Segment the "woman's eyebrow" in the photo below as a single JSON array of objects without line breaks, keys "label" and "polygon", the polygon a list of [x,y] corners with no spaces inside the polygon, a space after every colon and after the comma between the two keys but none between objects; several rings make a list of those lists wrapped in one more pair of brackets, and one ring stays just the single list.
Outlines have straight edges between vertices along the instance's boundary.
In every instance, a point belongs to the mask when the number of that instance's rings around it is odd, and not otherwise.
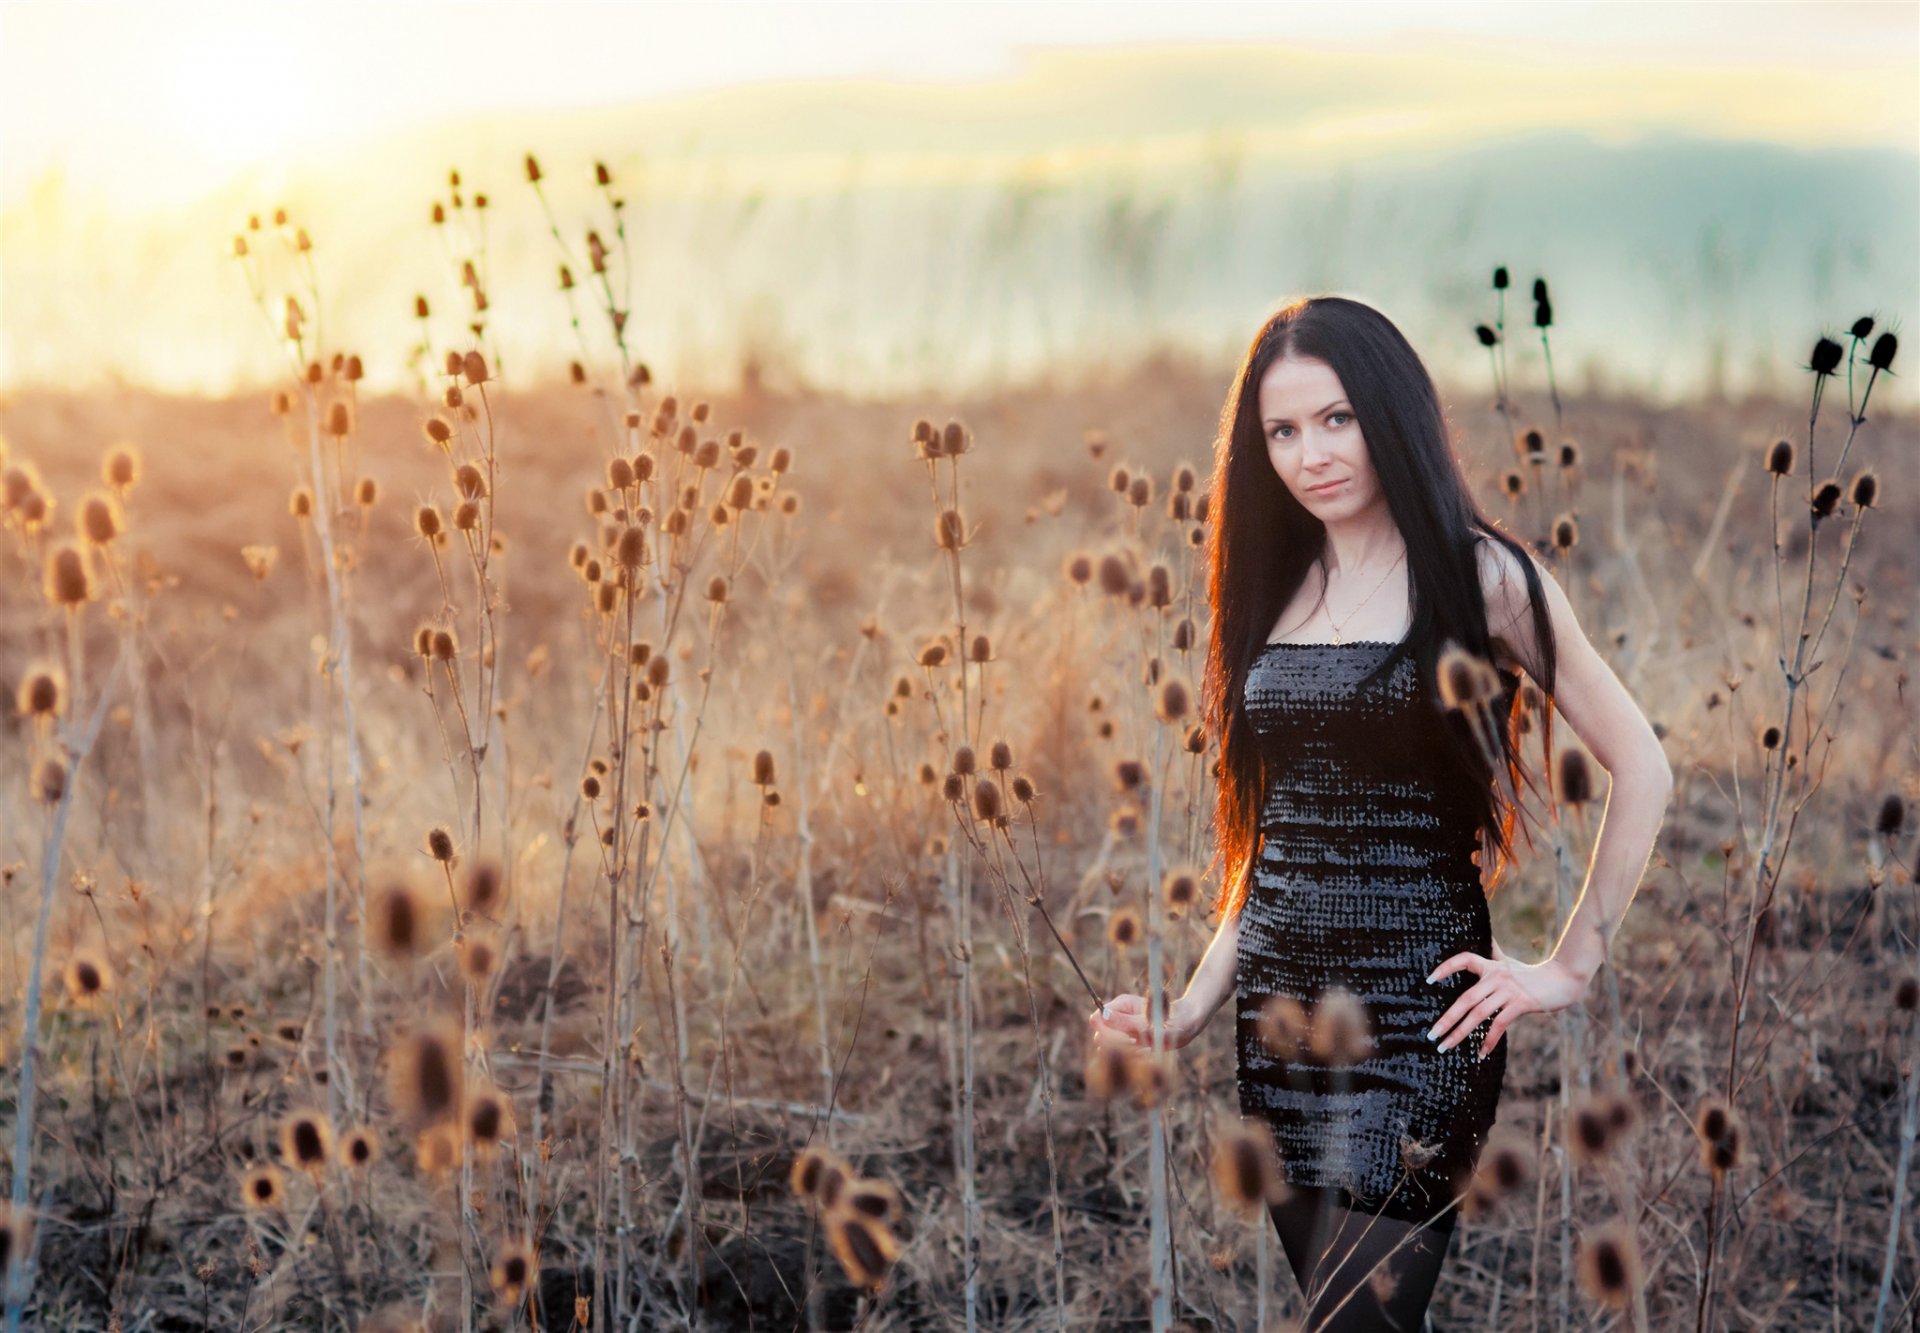
[{"label": "woman's eyebrow", "polygon": [[[1322,415],[1345,402],[1345,399],[1337,399],[1323,407],[1315,415]],[[1268,424],[1291,424],[1291,419],[1283,417],[1266,418]]]}]

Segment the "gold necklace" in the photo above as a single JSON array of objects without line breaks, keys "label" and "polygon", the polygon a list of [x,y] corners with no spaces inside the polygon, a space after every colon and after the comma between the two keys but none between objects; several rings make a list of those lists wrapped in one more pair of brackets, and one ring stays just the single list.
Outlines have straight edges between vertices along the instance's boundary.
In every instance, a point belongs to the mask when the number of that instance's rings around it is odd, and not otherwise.
[{"label": "gold necklace", "polygon": [[[1349,624],[1357,613],[1380,589],[1407,552],[1403,550],[1372,590],[1349,614],[1347,619]],[[1339,645],[1343,643],[1339,624],[1334,622],[1330,606],[1325,599],[1325,585],[1324,582],[1321,603],[1327,610],[1329,622],[1333,633],[1333,643]],[[1324,559],[1322,562],[1324,571]]]}]

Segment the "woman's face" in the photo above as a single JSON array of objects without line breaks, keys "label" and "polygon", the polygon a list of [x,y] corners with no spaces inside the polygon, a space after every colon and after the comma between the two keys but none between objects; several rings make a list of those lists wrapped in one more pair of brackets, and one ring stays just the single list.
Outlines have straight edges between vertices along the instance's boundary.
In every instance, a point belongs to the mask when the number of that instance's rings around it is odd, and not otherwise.
[{"label": "woman's face", "polygon": [[1321,360],[1289,355],[1273,361],[1258,382],[1259,415],[1268,455],[1275,472],[1302,506],[1324,522],[1336,521],[1362,512],[1382,499],[1365,440],[1340,381],[1331,366]]}]

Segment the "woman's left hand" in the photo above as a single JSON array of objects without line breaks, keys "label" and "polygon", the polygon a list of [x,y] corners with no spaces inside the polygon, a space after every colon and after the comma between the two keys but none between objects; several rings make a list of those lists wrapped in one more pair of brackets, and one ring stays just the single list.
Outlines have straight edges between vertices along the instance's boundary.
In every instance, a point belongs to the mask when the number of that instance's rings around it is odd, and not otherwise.
[{"label": "woman's left hand", "polygon": [[1519,963],[1504,954],[1495,943],[1491,958],[1468,952],[1457,954],[1440,963],[1427,980],[1432,983],[1463,969],[1470,970],[1480,978],[1459,997],[1428,1033],[1443,1052],[1467,1037],[1484,1019],[1493,1020],[1479,1054],[1490,1055],[1512,1021],[1526,1013],[1555,1011],[1569,1007],[1584,995],[1588,981],[1563,963],[1551,958],[1538,964]]}]

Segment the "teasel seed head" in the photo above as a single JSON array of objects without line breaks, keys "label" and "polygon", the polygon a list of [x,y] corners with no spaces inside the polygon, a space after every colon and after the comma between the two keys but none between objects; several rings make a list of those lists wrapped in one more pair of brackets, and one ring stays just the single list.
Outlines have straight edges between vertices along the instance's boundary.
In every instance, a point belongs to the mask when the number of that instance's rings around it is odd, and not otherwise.
[{"label": "teasel seed head", "polygon": [[1156,609],[1164,609],[1172,604],[1171,571],[1163,564],[1157,563],[1149,568],[1147,580],[1147,598],[1149,605]]},{"label": "teasel seed head", "polygon": [[241,1193],[243,1205],[250,1210],[266,1210],[277,1209],[283,1205],[285,1197],[283,1177],[277,1169],[268,1164],[257,1164],[246,1172],[242,1178]]},{"label": "teasel seed head", "polygon": [[853,1175],[852,1168],[842,1156],[825,1145],[809,1144],[796,1156],[789,1173],[789,1184],[794,1193],[813,1206],[829,1209],[839,1201]]},{"label": "teasel seed head", "polygon": [[1561,551],[1569,550],[1578,542],[1578,529],[1577,522],[1572,514],[1562,514],[1555,519],[1552,530],[1553,545]]},{"label": "teasel seed head", "polygon": [[938,548],[945,550],[956,550],[963,549],[967,543],[964,521],[959,513],[952,509],[944,509],[937,515],[935,537]]},{"label": "teasel seed head", "polygon": [[1204,725],[1195,725],[1188,730],[1185,737],[1184,748],[1187,753],[1197,755],[1204,753],[1207,747],[1207,735]]},{"label": "teasel seed head", "polygon": [[445,1025],[433,1025],[416,1030],[404,1041],[394,1065],[395,1101],[416,1125],[431,1125],[449,1119],[463,1104],[463,1065],[459,1030]]},{"label": "teasel seed head", "polygon": [[17,697],[17,710],[22,717],[53,718],[65,712],[67,700],[67,688],[64,670],[56,664],[38,662],[29,667],[19,687]]},{"label": "teasel seed head", "polygon": [[1704,1103],[1696,1118],[1695,1131],[1701,1146],[1703,1165],[1716,1179],[1738,1166],[1742,1145],[1742,1127],[1738,1118],[1727,1104],[1715,1098]]},{"label": "teasel seed head", "polygon": [[1888,371],[1896,354],[1897,346],[1897,336],[1890,332],[1881,334],[1873,345],[1869,357],[1869,365],[1876,371]]},{"label": "teasel seed head", "polygon": [[1584,751],[1572,746],[1560,751],[1558,759],[1558,780],[1559,796],[1562,804],[1577,807],[1593,799],[1594,794],[1590,769]]},{"label": "teasel seed head", "polygon": [[1003,739],[996,739],[989,747],[989,768],[996,772],[1003,772],[1013,767],[1013,756],[1010,744]]},{"label": "teasel seed head", "polygon": [[1913,1013],[1920,1004],[1920,979],[1909,976],[1900,979],[1894,990],[1894,1005],[1896,1010],[1903,1013]]},{"label": "teasel seed head", "polygon": [[590,802],[598,799],[602,791],[602,786],[600,778],[590,773],[583,777],[580,784],[580,791],[583,798]]},{"label": "teasel seed head", "polygon": [[488,494],[488,485],[485,473],[475,463],[460,464],[455,473],[455,484],[460,493],[466,498],[471,500],[485,498]]},{"label": "teasel seed head", "polygon": [[1090,1044],[1084,1072],[1085,1082],[1089,1095],[1100,1101],[1107,1101],[1120,1094],[1129,1084],[1128,1065],[1132,1056],[1118,1042],[1110,1040],[1096,1040]]},{"label": "teasel seed head", "polygon": [[1146,779],[1146,767],[1141,761],[1134,759],[1122,759],[1115,762],[1113,772],[1116,790],[1123,793],[1136,790],[1142,786]]},{"label": "teasel seed head", "polygon": [[333,1133],[331,1124],[324,1114],[316,1110],[304,1109],[292,1113],[282,1122],[280,1139],[282,1155],[285,1161],[303,1170],[317,1179],[333,1155]]},{"label": "teasel seed head", "polygon": [[614,560],[624,569],[638,569],[650,561],[649,543],[645,529],[637,526],[630,525],[622,529],[613,549]]},{"label": "teasel seed head", "polygon": [[79,1004],[91,1004],[100,998],[111,986],[111,972],[103,957],[92,950],[82,949],[71,955],[64,969],[64,981],[70,999]]},{"label": "teasel seed head", "polygon": [[496,916],[499,912],[505,897],[505,882],[503,868],[498,861],[490,857],[483,857],[472,863],[468,870],[465,887],[464,905],[467,910],[483,917]]},{"label": "teasel seed head", "polygon": [[83,498],[76,513],[76,534],[85,542],[96,547],[104,547],[112,543],[123,531],[124,523],[118,502],[109,494],[94,492]]},{"label": "teasel seed head", "polygon": [[1078,586],[1085,586],[1091,579],[1093,572],[1093,562],[1090,556],[1083,552],[1075,552],[1070,555],[1064,564],[1064,570],[1069,580]]},{"label": "teasel seed head", "polygon": [[975,784],[973,796],[973,809],[976,820],[983,823],[998,824],[1004,820],[1000,787],[991,779],[982,776]]},{"label": "teasel seed head", "polygon": [[721,575],[715,575],[710,578],[707,586],[705,595],[707,600],[717,605],[723,605],[727,602],[729,594],[729,587],[727,579]]},{"label": "teasel seed head", "polygon": [[363,476],[357,480],[355,488],[355,501],[361,508],[372,508],[378,501],[378,485],[373,477]]},{"label": "teasel seed head", "polygon": [[1341,987],[1332,987],[1324,993],[1314,1007],[1310,1047],[1315,1057],[1329,1065],[1339,1067],[1358,1063],[1370,1056],[1373,1046],[1370,1022],[1364,1004],[1356,994]]},{"label": "teasel seed head", "polygon": [[774,758],[770,750],[760,749],[754,756],[752,770],[752,781],[754,785],[764,787],[772,785],[776,780]]},{"label": "teasel seed head", "polygon": [[1877,478],[1871,471],[1862,471],[1856,475],[1851,485],[1849,499],[1851,504],[1858,508],[1865,509],[1873,506],[1877,497]]},{"label": "teasel seed head", "polygon": [[434,416],[428,418],[422,427],[428,440],[437,447],[447,448],[452,440],[452,427],[444,418]]},{"label": "teasel seed head", "polygon": [[1212,1173],[1216,1187],[1229,1208],[1244,1215],[1257,1217],[1267,1208],[1284,1201],[1287,1192],[1271,1130],[1263,1120],[1240,1118],[1216,1139],[1212,1162]]},{"label": "teasel seed head", "polygon": [[1183,721],[1191,712],[1191,694],[1185,682],[1176,678],[1169,678],[1161,683],[1156,704],[1156,714],[1162,722],[1175,723]]},{"label": "teasel seed head", "polygon": [[512,1137],[514,1131],[512,1106],[504,1094],[493,1087],[475,1089],[467,1098],[463,1118],[464,1133],[477,1149],[489,1152],[503,1141]]},{"label": "teasel seed head", "polygon": [[414,527],[417,534],[428,541],[434,541],[444,533],[445,525],[439,510],[433,504],[423,504],[416,509],[414,520]]},{"label": "teasel seed head", "polygon": [[45,565],[44,590],[48,602],[56,606],[71,608],[83,605],[94,596],[95,586],[84,552],[72,543],[61,543],[48,553]]},{"label": "teasel seed head", "polygon": [[335,401],[329,405],[325,421],[324,430],[328,435],[338,438],[343,438],[352,432],[351,414],[346,401]]},{"label": "teasel seed head", "polygon": [[1173,1076],[1169,1056],[1161,1053],[1141,1052],[1132,1057],[1128,1065],[1128,1083],[1134,1105],[1140,1109],[1150,1109],[1164,1103],[1173,1086]]},{"label": "teasel seed head", "polygon": [[1569,1138],[1573,1157],[1577,1164],[1594,1165],[1602,1163],[1611,1155],[1615,1140],[1612,1124],[1606,1106],[1596,1097],[1590,1097],[1575,1106],[1569,1120]]},{"label": "teasel seed head", "polygon": [[452,518],[452,524],[455,530],[469,533],[477,531],[481,524],[482,512],[480,505],[474,500],[464,500],[455,508]]},{"label": "teasel seed head", "polygon": [[444,663],[452,662],[458,657],[458,646],[457,639],[451,631],[444,629],[437,629],[433,632],[432,645],[432,655],[435,660]]},{"label": "teasel seed head", "polygon": [[1192,867],[1175,867],[1167,872],[1163,878],[1161,889],[1163,899],[1172,914],[1183,915],[1194,907],[1199,898],[1199,875]]},{"label": "teasel seed head", "polygon": [[383,951],[396,958],[404,959],[413,957],[420,949],[422,942],[422,907],[412,889],[402,883],[388,886],[377,901],[374,919],[375,937]]},{"label": "teasel seed head", "polygon": [[879,1178],[855,1177],[841,1195],[841,1208],[879,1224],[891,1224],[899,1220],[904,1212],[903,1201],[899,1190],[890,1182]]},{"label": "teasel seed head", "polygon": [[1256,1035],[1264,1047],[1278,1059],[1291,1062],[1304,1059],[1309,1052],[1313,1026],[1305,1005],[1292,996],[1277,993],[1263,1002],[1256,1023]]},{"label": "teasel seed head", "polygon": [[1100,558],[1098,565],[1098,580],[1100,591],[1110,597],[1126,596],[1133,586],[1133,580],[1125,562],[1117,555],[1109,553]]},{"label": "teasel seed head", "polygon": [[1625,1311],[1631,1306],[1634,1293],[1642,1286],[1642,1266],[1638,1245],[1631,1227],[1621,1220],[1614,1220],[1593,1229],[1583,1238],[1577,1265],[1582,1288],[1599,1306],[1612,1311]]},{"label": "teasel seed head", "polygon": [[66,793],[68,772],[65,762],[57,756],[50,755],[41,759],[34,770],[32,789],[36,798],[42,803],[50,805],[57,804]]},{"label": "teasel seed head", "polygon": [[431,828],[426,836],[426,847],[433,859],[443,863],[451,863],[455,858],[455,848],[450,832],[444,827],[436,826]]},{"label": "teasel seed head", "polygon": [[1822,482],[1816,490],[1810,504],[1812,516],[1815,521],[1825,519],[1831,515],[1839,502],[1842,492],[1837,480],[1829,479]]},{"label": "teasel seed head", "polygon": [[924,644],[917,655],[916,661],[919,666],[930,669],[937,668],[944,664],[948,651],[947,645],[942,641],[935,639]]},{"label": "teasel seed head", "polygon": [[884,1285],[888,1273],[899,1254],[899,1243],[889,1228],[859,1214],[843,1211],[830,1217],[827,1226],[829,1244],[850,1282],[866,1290],[876,1290]]},{"label": "teasel seed head", "polygon": [[1035,789],[1030,778],[1023,774],[1014,776],[1010,783],[1010,791],[1014,800],[1023,805],[1030,805],[1035,798]]},{"label": "teasel seed head", "polygon": [[489,378],[488,369],[484,358],[478,350],[466,352],[461,369],[470,384],[479,385],[486,383]]},{"label": "teasel seed head", "polygon": [[1116,947],[1124,950],[1133,947],[1144,937],[1144,928],[1140,912],[1129,906],[1116,909],[1109,918],[1107,928],[1108,940]]},{"label": "teasel seed head", "polygon": [[505,1244],[497,1253],[490,1270],[490,1280],[494,1290],[502,1302],[509,1307],[517,1307],[531,1288],[535,1272],[535,1252],[526,1243],[517,1240]]}]

